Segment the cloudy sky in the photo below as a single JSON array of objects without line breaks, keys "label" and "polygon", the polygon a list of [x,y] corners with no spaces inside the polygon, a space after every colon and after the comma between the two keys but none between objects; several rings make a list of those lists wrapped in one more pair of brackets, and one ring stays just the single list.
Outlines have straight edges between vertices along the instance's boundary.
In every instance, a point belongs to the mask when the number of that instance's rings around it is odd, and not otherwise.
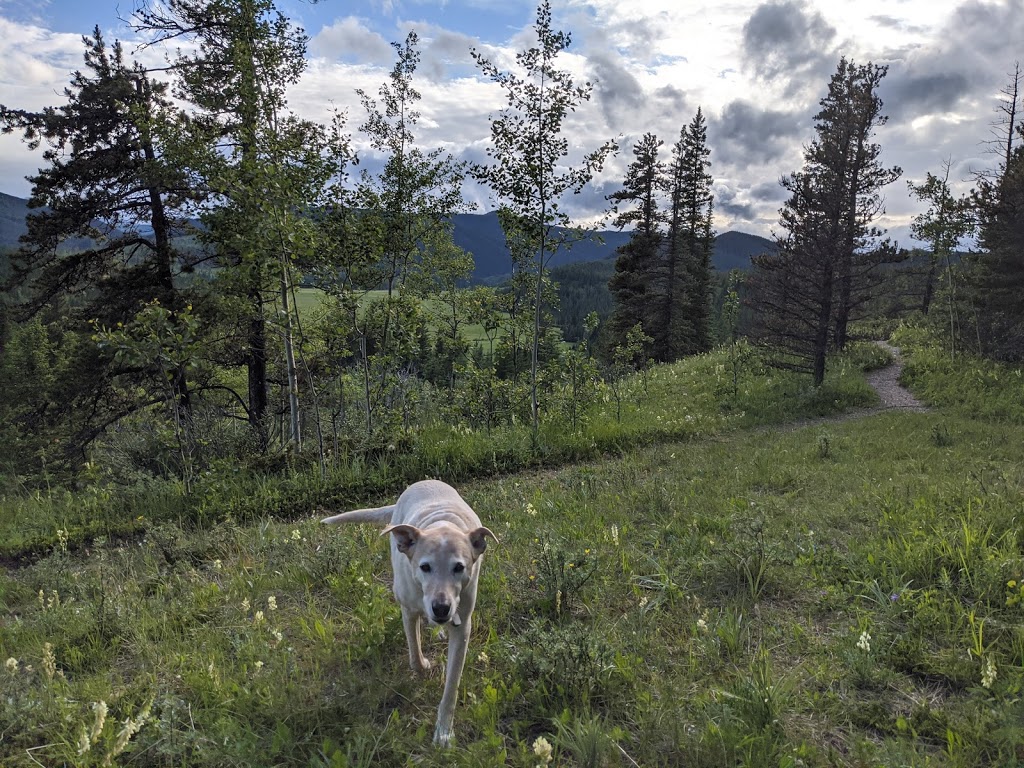
[{"label": "cloudy sky", "polygon": [[[1017,61],[1024,63],[1024,0],[769,0],[553,0],[554,27],[572,33],[572,43],[560,66],[595,84],[592,100],[567,126],[575,152],[589,151],[611,137],[619,141],[621,152],[589,189],[563,206],[582,224],[596,223],[606,207],[605,196],[618,188],[634,142],[648,130],[665,141],[664,155],[700,106],[706,116],[716,196],[716,231],[739,230],[767,236],[777,229],[778,210],[784,199],[779,178],[800,168],[803,147],[813,136],[813,116],[841,57],[889,66],[880,91],[890,121],[875,132],[886,166],[900,165],[904,176],[885,190],[887,214],[881,223],[899,243],[910,246],[908,223],[922,208],[907,192],[907,181],[919,182],[951,163],[950,179],[966,190],[973,174],[998,163],[990,144],[1002,94]],[[442,147],[465,159],[482,160],[489,136],[489,118],[504,106],[501,90],[481,77],[468,53],[474,47],[505,69],[530,44],[536,5],[532,0],[320,0],[279,0],[278,8],[309,34],[309,65],[303,80],[290,94],[290,107],[307,118],[326,120],[331,108],[347,110],[353,130],[363,118],[354,89],[375,92],[394,64],[392,41],[401,41],[411,29],[420,36],[422,56],[417,85],[423,97],[417,138],[425,148]],[[129,17],[136,0],[0,0],[0,104],[29,110],[60,104],[70,71],[81,66],[82,37],[98,23],[108,40],[120,39],[128,52],[146,63],[161,64],[161,55],[151,49],[135,53],[136,38],[120,17]],[[24,180],[41,162],[16,137],[0,137],[0,191],[27,198],[31,186]],[[483,212],[495,205],[484,190],[469,190]]]}]

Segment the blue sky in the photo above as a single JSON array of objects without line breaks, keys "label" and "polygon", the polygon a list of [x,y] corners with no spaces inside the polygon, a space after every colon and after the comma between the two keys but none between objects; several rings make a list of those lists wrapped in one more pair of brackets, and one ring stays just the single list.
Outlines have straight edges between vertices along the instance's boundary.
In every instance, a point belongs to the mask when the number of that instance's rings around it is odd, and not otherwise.
[{"label": "blue sky", "polygon": [[[886,229],[902,244],[908,244],[909,222],[922,208],[907,192],[906,181],[922,182],[926,172],[940,173],[948,161],[954,185],[966,190],[974,173],[997,162],[988,150],[1000,95],[1016,62],[1024,59],[1024,0],[562,0],[553,0],[554,27],[572,32],[573,43],[561,64],[580,79],[596,83],[591,102],[566,125],[574,152],[582,153],[613,137],[621,143],[619,155],[584,193],[563,205],[582,225],[598,221],[607,195],[619,186],[633,143],[649,130],[671,145],[699,107],[707,117],[718,232],[736,229],[768,236],[776,229],[783,196],[778,179],[800,168],[803,146],[813,138],[813,115],[841,56],[890,67],[880,90],[890,122],[875,133],[886,165],[901,165],[904,177],[886,189]],[[481,77],[468,54],[475,47],[505,69],[513,64],[515,53],[530,44],[536,4],[522,0],[392,0],[359,2],[280,0],[278,8],[310,36],[308,70],[289,94],[290,107],[305,117],[325,120],[333,107],[347,112],[352,131],[363,116],[354,90],[377,91],[394,62],[390,42],[401,41],[414,28],[420,37],[422,58],[416,85],[423,97],[417,138],[425,148],[440,147],[463,159],[481,159],[488,141],[490,116],[503,106],[501,91]],[[59,103],[70,72],[82,62],[80,37],[98,23],[108,40],[120,39],[130,55],[135,55],[135,36],[117,17],[131,15],[133,0],[0,0],[0,104],[32,110]],[[0,192],[27,197],[31,188],[23,177],[39,167],[39,154],[29,152],[15,136],[0,136]],[[493,206],[485,190],[470,190],[481,211]],[[159,65],[163,54],[150,49],[137,54],[146,64]],[[374,161],[369,147],[358,147],[369,163]]]}]

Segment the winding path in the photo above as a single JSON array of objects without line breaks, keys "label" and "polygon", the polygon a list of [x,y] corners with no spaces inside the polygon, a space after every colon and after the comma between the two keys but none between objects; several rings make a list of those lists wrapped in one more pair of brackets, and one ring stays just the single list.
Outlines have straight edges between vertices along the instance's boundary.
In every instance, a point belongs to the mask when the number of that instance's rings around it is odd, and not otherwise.
[{"label": "winding path", "polygon": [[866,373],[866,380],[879,396],[882,404],[871,411],[897,408],[915,411],[927,411],[928,407],[920,401],[908,390],[899,383],[899,379],[902,369],[902,361],[899,349],[884,341],[874,342],[889,352],[893,357],[893,363],[885,367]]}]

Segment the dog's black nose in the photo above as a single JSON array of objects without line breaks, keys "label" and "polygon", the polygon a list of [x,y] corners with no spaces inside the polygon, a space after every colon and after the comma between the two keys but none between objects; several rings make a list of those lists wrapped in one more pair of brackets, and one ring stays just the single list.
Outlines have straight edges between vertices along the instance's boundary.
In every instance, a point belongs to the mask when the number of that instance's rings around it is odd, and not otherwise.
[{"label": "dog's black nose", "polygon": [[449,617],[451,606],[447,603],[435,601],[431,605],[432,610],[435,620],[441,622],[447,621]]}]

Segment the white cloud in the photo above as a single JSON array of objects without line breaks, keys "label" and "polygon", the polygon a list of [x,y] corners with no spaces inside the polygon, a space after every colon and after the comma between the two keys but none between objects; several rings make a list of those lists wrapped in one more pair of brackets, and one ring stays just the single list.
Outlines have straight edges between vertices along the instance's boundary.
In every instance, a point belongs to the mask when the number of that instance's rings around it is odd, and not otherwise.
[{"label": "white cloud", "polygon": [[[716,227],[769,234],[779,217],[778,178],[799,168],[803,145],[813,137],[813,118],[840,56],[890,66],[881,90],[890,122],[875,133],[886,165],[901,164],[905,176],[887,189],[888,224],[902,231],[919,207],[906,191],[906,180],[919,180],[950,158],[955,172],[986,161],[983,149],[998,96],[1024,39],[1024,0],[859,0],[855,3],[820,0],[644,0],[564,0],[554,6],[554,27],[572,31],[573,44],[559,62],[579,80],[595,80],[594,99],[565,123],[575,152],[594,148],[609,138],[622,136],[620,153],[588,194],[564,202],[565,209],[589,221],[623,175],[633,141],[649,130],[665,140],[665,155],[699,105],[706,116],[717,195]],[[417,139],[426,147],[440,146],[460,157],[482,161],[489,134],[489,117],[505,106],[501,89],[481,77],[468,52],[475,47],[503,71],[514,67],[516,52],[532,44],[533,4],[524,0],[479,0],[475,2],[376,2],[365,5],[365,17],[334,18],[320,28],[312,28],[313,10],[305,6],[303,22],[311,35],[309,71],[290,92],[291,106],[304,117],[326,121],[333,106],[347,111],[353,133],[364,117],[355,89],[374,95],[394,64],[395,52],[379,29],[392,29],[398,42],[413,28],[421,36],[421,64],[415,85],[422,95]],[[0,18],[0,101],[29,110],[59,102],[70,71],[81,65],[79,35],[55,35],[40,25],[17,24]],[[35,169],[31,156],[11,136],[0,138],[0,190],[25,195],[27,187],[13,180]],[[795,59],[785,47],[789,39],[803,42]],[[501,13],[485,34],[488,14]],[[485,202],[487,194],[473,188],[471,195]],[[466,13],[481,17],[464,24]]]},{"label": "white cloud", "polygon": [[389,42],[373,31],[356,17],[349,16],[321,29],[311,36],[309,47],[310,52],[319,57],[349,61],[355,61],[373,66],[386,66],[392,59],[393,49]]}]

